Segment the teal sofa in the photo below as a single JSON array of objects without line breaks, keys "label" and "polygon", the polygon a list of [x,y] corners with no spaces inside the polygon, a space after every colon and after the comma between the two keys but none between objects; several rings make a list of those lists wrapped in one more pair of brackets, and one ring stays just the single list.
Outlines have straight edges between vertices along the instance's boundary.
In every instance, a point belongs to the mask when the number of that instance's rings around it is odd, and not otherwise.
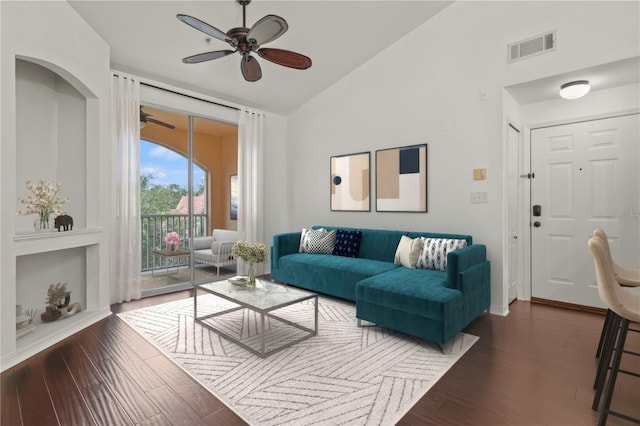
[{"label": "teal sofa", "polygon": [[[277,281],[355,302],[357,318],[391,329],[444,345],[490,306],[490,263],[486,259],[486,246],[473,243],[472,236],[466,235],[351,228],[324,226],[314,226],[313,228],[337,229],[362,231],[358,257],[354,258],[325,254],[298,253],[301,232],[274,234],[271,250],[271,278]],[[465,239],[468,246],[448,253],[446,271],[426,269],[409,269],[393,263],[397,246],[403,235],[413,238],[419,237]]]}]

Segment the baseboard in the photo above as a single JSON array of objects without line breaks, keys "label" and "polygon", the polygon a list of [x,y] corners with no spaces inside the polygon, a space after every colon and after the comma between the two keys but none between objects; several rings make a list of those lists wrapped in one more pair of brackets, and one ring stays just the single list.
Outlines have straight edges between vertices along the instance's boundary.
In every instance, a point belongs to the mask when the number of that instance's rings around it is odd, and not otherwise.
[{"label": "baseboard", "polygon": [[496,315],[503,316],[507,316],[509,313],[508,305],[495,305],[491,304],[489,309],[490,313]]},{"label": "baseboard", "polygon": [[581,305],[558,301],[540,298],[535,297],[531,297],[530,303],[533,303],[559,307],[561,308],[594,313],[605,315],[607,311],[606,309],[588,306]]}]

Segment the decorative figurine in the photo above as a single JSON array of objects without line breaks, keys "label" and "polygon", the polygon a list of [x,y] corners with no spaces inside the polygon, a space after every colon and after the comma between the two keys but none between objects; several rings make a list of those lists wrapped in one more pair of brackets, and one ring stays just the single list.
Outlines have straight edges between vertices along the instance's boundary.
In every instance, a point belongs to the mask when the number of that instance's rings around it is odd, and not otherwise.
[{"label": "decorative figurine", "polygon": [[51,322],[56,320],[62,315],[60,311],[54,306],[47,306],[45,311],[41,315],[41,320],[44,322]]},{"label": "decorative figurine", "polygon": [[71,216],[67,215],[60,215],[55,217],[54,223],[54,227],[60,232],[61,230],[65,231],[72,230],[73,226],[73,219]]},{"label": "decorative figurine", "polygon": [[56,320],[63,314],[59,310],[65,308],[69,305],[70,299],[70,292],[66,290],[66,283],[60,283],[50,285],[47,292],[46,311],[41,314],[42,321],[49,322]]}]

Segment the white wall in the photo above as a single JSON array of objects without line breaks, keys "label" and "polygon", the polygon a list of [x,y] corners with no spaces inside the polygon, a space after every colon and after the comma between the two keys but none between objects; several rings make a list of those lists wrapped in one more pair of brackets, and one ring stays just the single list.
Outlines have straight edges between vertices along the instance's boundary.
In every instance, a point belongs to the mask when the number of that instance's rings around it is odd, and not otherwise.
[{"label": "white wall", "polygon": [[[283,117],[274,113],[265,113],[265,122],[264,176],[264,242],[269,248],[275,233],[290,231],[289,225],[290,221],[288,206],[290,202],[289,198],[291,182],[287,172],[290,159],[287,141],[287,120]],[[270,269],[268,264],[265,264],[266,271]]]},{"label": "white wall", "polygon": [[[315,224],[324,224],[408,230],[466,233],[473,235],[475,242],[486,244],[492,267],[492,312],[507,312],[505,293],[503,289],[503,125],[504,121],[503,90],[505,86],[638,55],[638,2],[457,2],[288,116],[288,182],[290,186],[288,231]],[[428,142],[428,214],[331,212],[329,206],[329,156],[370,150],[375,162],[375,150]],[[559,31],[557,51],[510,65],[506,63],[507,43],[539,34],[552,29]],[[487,191],[489,200],[488,204],[470,204],[470,192]],[[473,181],[473,168],[487,168],[487,180]],[[375,194],[375,171],[373,166],[371,194]],[[480,100],[481,91],[487,94],[487,100]]]},{"label": "white wall", "polygon": [[[2,178],[0,182],[0,248],[0,298],[2,333],[0,341],[0,367],[5,368],[109,314],[108,298],[110,277],[109,260],[108,217],[112,215],[109,194],[111,190],[109,140],[109,47],[65,1],[41,2],[1,1],[0,98],[0,143]],[[80,225],[91,229],[54,236],[27,235],[20,238],[16,223],[17,197],[25,195],[23,170],[30,170],[34,180],[39,178],[35,173],[44,173],[43,179],[63,179],[63,187],[76,188],[74,199],[83,198],[80,203]],[[50,273],[55,270],[86,287],[74,290],[86,305],[84,314],[66,322],[42,327],[17,342],[15,334],[15,305],[22,302],[33,303],[38,299],[42,310],[47,287],[54,279]],[[53,123],[36,114],[30,121],[17,116],[24,106],[37,106],[37,97],[47,104],[47,115],[55,112],[51,101],[54,95],[39,95],[33,91],[41,77],[26,81],[16,77],[16,61],[21,59],[43,66],[70,84],[79,95],[68,96],[72,91],[50,80],[41,90],[59,89],[56,95],[59,107],[70,112],[83,110],[85,123],[74,123],[70,116],[58,113],[58,123]],[[66,144],[67,138],[84,140],[83,150],[78,149],[79,142],[58,149],[58,154],[76,153],[78,158],[67,159],[87,164],[67,169],[68,163],[51,157],[51,143]],[[22,152],[21,137],[48,139],[44,151]],[[16,96],[17,86],[26,90],[27,103],[19,105]],[[44,119],[44,128],[49,130],[48,135],[37,128],[39,117]],[[49,156],[49,164],[35,163]],[[71,179],[86,181],[77,186]],[[75,128],[55,130],[70,125]],[[67,170],[55,171],[56,166]]]}]

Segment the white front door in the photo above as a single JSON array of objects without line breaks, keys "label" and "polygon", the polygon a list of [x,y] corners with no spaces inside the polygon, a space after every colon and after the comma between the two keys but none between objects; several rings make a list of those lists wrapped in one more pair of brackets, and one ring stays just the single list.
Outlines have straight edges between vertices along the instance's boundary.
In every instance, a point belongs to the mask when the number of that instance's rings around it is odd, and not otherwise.
[{"label": "white front door", "polygon": [[532,297],[588,306],[604,307],[598,296],[592,257],[586,246],[594,228],[602,228],[609,237],[614,260],[625,267],[640,269],[640,168],[639,145],[640,114],[632,115],[536,129],[531,132],[531,169],[535,176],[531,182],[531,233]]}]

